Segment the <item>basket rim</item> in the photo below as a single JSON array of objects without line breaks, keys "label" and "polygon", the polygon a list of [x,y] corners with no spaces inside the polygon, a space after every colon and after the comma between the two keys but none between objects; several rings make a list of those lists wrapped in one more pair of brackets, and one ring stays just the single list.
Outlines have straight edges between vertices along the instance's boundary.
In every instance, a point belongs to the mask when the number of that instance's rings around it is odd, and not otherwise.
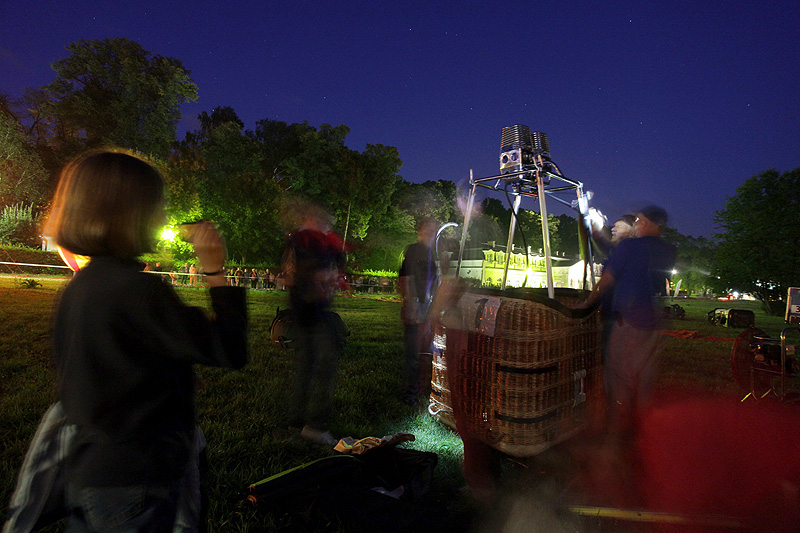
[{"label": "basket rim", "polygon": [[[558,300],[549,298],[547,289],[539,288],[509,288],[505,289],[481,288],[472,288],[464,293],[473,294],[530,301],[546,306],[570,318],[581,319],[587,317],[598,309],[594,307],[575,309],[567,306]],[[570,288],[554,288],[554,294],[556,297],[561,296],[567,296],[577,299],[588,296],[589,291]]]}]

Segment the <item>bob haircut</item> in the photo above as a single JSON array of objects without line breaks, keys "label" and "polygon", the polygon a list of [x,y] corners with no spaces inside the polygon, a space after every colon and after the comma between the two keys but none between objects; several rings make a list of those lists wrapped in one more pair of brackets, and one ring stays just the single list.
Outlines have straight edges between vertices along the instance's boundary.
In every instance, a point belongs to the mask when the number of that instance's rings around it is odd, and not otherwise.
[{"label": "bob haircut", "polygon": [[123,151],[104,149],[99,149],[84,153],[67,164],[62,171],[47,229],[58,245],[76,254],[90,256],[110,256],[122,259],[133,259],[153,249],[156,243],[155,232],[163,221],[165,199],[163,178],[153,166],[141,159]]}]

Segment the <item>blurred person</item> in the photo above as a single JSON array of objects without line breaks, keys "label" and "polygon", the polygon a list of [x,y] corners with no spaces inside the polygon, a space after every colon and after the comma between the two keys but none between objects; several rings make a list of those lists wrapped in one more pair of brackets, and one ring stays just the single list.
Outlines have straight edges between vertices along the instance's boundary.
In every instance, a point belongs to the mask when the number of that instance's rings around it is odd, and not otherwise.
[{"label": "blurred person", "polygon": [[587,504],[608,508],[637,509],[682,518],[681,526],[667,522],[653,525],[648,531],[704,532],[709,531],[800,531],[800,456],[791,452],[800,448],[800,412],[795,405],[769,401],[741,401],[740,397],[706,393],[694,387],[660,386],[649,406],[641,414],[635,434],[626,443],[617,443],[617,453],[609,453],[609,447],[589,434],[564,443],[574,470],[569,483]]},{"label": "blurred person", "polygon": [[197,286],[198,279],[198,274],[196,265],[192,263],[189,267],[188,271],[189,275],[189,285],[193,287]]},{"label": "blurred person", "polygon": [[666,210],[657,206],[647,206],[637,213],[633,225],[635,237],[622,240],[611,255],[597,284],[585,302],[588,307],[597,304],[608,291],[615,291],[611,308],[614,324],[610,333],[604,367],[604,379],[612,432],[626,433],[634,429],[635,417],[642,407],[646,406],[653,382],[659,345],[658,329],[661,315],[655,300],[665,289],[665,280],[670,277],[676,257],[676,249],[659,238],[668,220]]},{"label": "blurred person", "polygon": [[[596,225],[592,225],[592,236],[597,248],[606,258],[603,262],[603,269],[617,245],[624,239],[634,236],[634,227],[635,215],[623,214],[610,229],[606,225],[599,229]],[[616,321],[613,312],[614,287],[604,292],[599,302],[603,321],[603,329],[602,333],[603,343],[602,357],[604,362],[608,349],[608,343],[613,326]]]},{"label": "blurred person", "polygon": [[333,218],[323,207],[309,204],[302,209],[303,219],[300,227],[289,235],[283,259],[283,273],[289,292],[293,320],[297,327],[297,334],[292,344],[295,354],[295,376],[290,399],[290,427],[299,428],[301,437],[316,443],[333,447],[338,441],[330,432],[328,427],[331,416],[335,378],[338,371],[338,357],[341,347],[337,336],[336,317],[330,310],[337,283],[345,262],[342,241],[332,230]]},{"label": "blurred person", "polygon": [[[171,531],[179,529],[176,517],[188,493],[192,509],[200,509],[200,489],[196,471],[201,435],[196,428],[193,363],[240,369],[247,361],[247,322],[244,292],[227,288],[220,272],[226,254],[224,242],[212,224],[203,222],[195,226],[192,241],[199,261],[205,271],[215,318],[209,319],[201,309],[184,306],[172,287],[159,276],[142,274],[143,265],[135,259],[155,247],[158,229],[165,223],[164,181],[158,171],[141,159],[125,153],[99,150],[80,155],[63,169],[48,224],[58,244],[71,252],[91,257],[91,261],[73,277],[57,304],[53,335],[58,398],[67,424],[76,431],[63,461],[66,503],[69,513],[68,531]],[[200,528],[198,514],[188,529]]]},{"label": "blurred person", "polygon": [[189,276],[188,277],[189,269],[189,263],[185,263],[181,266],[180,270],[181,274],[181,283],[187,285],[191,284],[190,283]]},{"label": "blurred person", "polygon": [[635,215],[626,214],[621,216],[619,220],[617,220],[611,230],[612,237],[610,242],[614,245],[618,244],[623,239],[632,236],[634,232],[633,227],[634,229]]},{"label": "blurred person", "polygon": [[616,246],[624,239],[633,236],[635,215],[629,214],[624,214],[616,220],[611,229],[606,226],[599,227],[593,223],[592,228],[592,237],[598,250],[607,258]]},{"label": "blurred person", "polygon": [[414,407],[420,405],[419,394],[429,393],[431,377],[430,344],[432,339],[428,314],[436,288],[437,280],[437,269],[434,259],[432,246],[436,235],[437,225],[436,221],[429,217],[424,217],[417,223],[417,241],[406,247],[398,278],[398,286],[402,299],[401,316],[404,326],[404,335],[405,349],[401,401]]}]

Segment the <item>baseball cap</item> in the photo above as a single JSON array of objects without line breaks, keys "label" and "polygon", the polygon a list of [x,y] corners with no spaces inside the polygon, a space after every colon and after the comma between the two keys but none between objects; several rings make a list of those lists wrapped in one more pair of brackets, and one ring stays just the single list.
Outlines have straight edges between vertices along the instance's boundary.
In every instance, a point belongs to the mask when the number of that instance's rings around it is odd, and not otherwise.
[{"label": "baseball cap", "polygon": [[661,227],[665,227],[667,223],[668,217],[667,212],[662,208],[658,206],[654,205],[650,205],[641,209],[639,212],[643,215],[649,220],[655,224]]}]

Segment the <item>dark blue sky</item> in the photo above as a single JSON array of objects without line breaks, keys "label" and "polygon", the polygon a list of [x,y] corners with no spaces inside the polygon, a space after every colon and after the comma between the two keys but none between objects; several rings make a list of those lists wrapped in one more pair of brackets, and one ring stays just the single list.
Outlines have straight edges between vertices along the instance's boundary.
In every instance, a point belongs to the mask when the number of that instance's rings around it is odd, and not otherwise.
[{"label": "dark blue sky", "polygon": [[772,166],[782,171],[800,167],[800,6],[796,1],[632,2],[478,2],[192,1],[127,2],[4,0],[0,3],[0,91],[19,97],[24,87],[39,87],[54,79],[49,64],[67,55],[64,46],[81,38],[127,37],[152,53],[180,58],[199,87],[199,101],[185,106],[181,132],[195,128],[197,114],[225,104],[234,108],[250,130],[258,119],[349,125],[348,147],[362,151],[367,143],[396,146],[404,163],[400,174],[413,183],[439,178],[466,184],[471,168],[477,177],[497,174],[501,127],[521,123],[548,134],[553,159],[567,176],[581,181],[596,194],[592,203],[611,218],[649,202],[663,205],[671,215],[670,225],[687,235],[708,236],[715,232],[713,215],[746,179]]}]

